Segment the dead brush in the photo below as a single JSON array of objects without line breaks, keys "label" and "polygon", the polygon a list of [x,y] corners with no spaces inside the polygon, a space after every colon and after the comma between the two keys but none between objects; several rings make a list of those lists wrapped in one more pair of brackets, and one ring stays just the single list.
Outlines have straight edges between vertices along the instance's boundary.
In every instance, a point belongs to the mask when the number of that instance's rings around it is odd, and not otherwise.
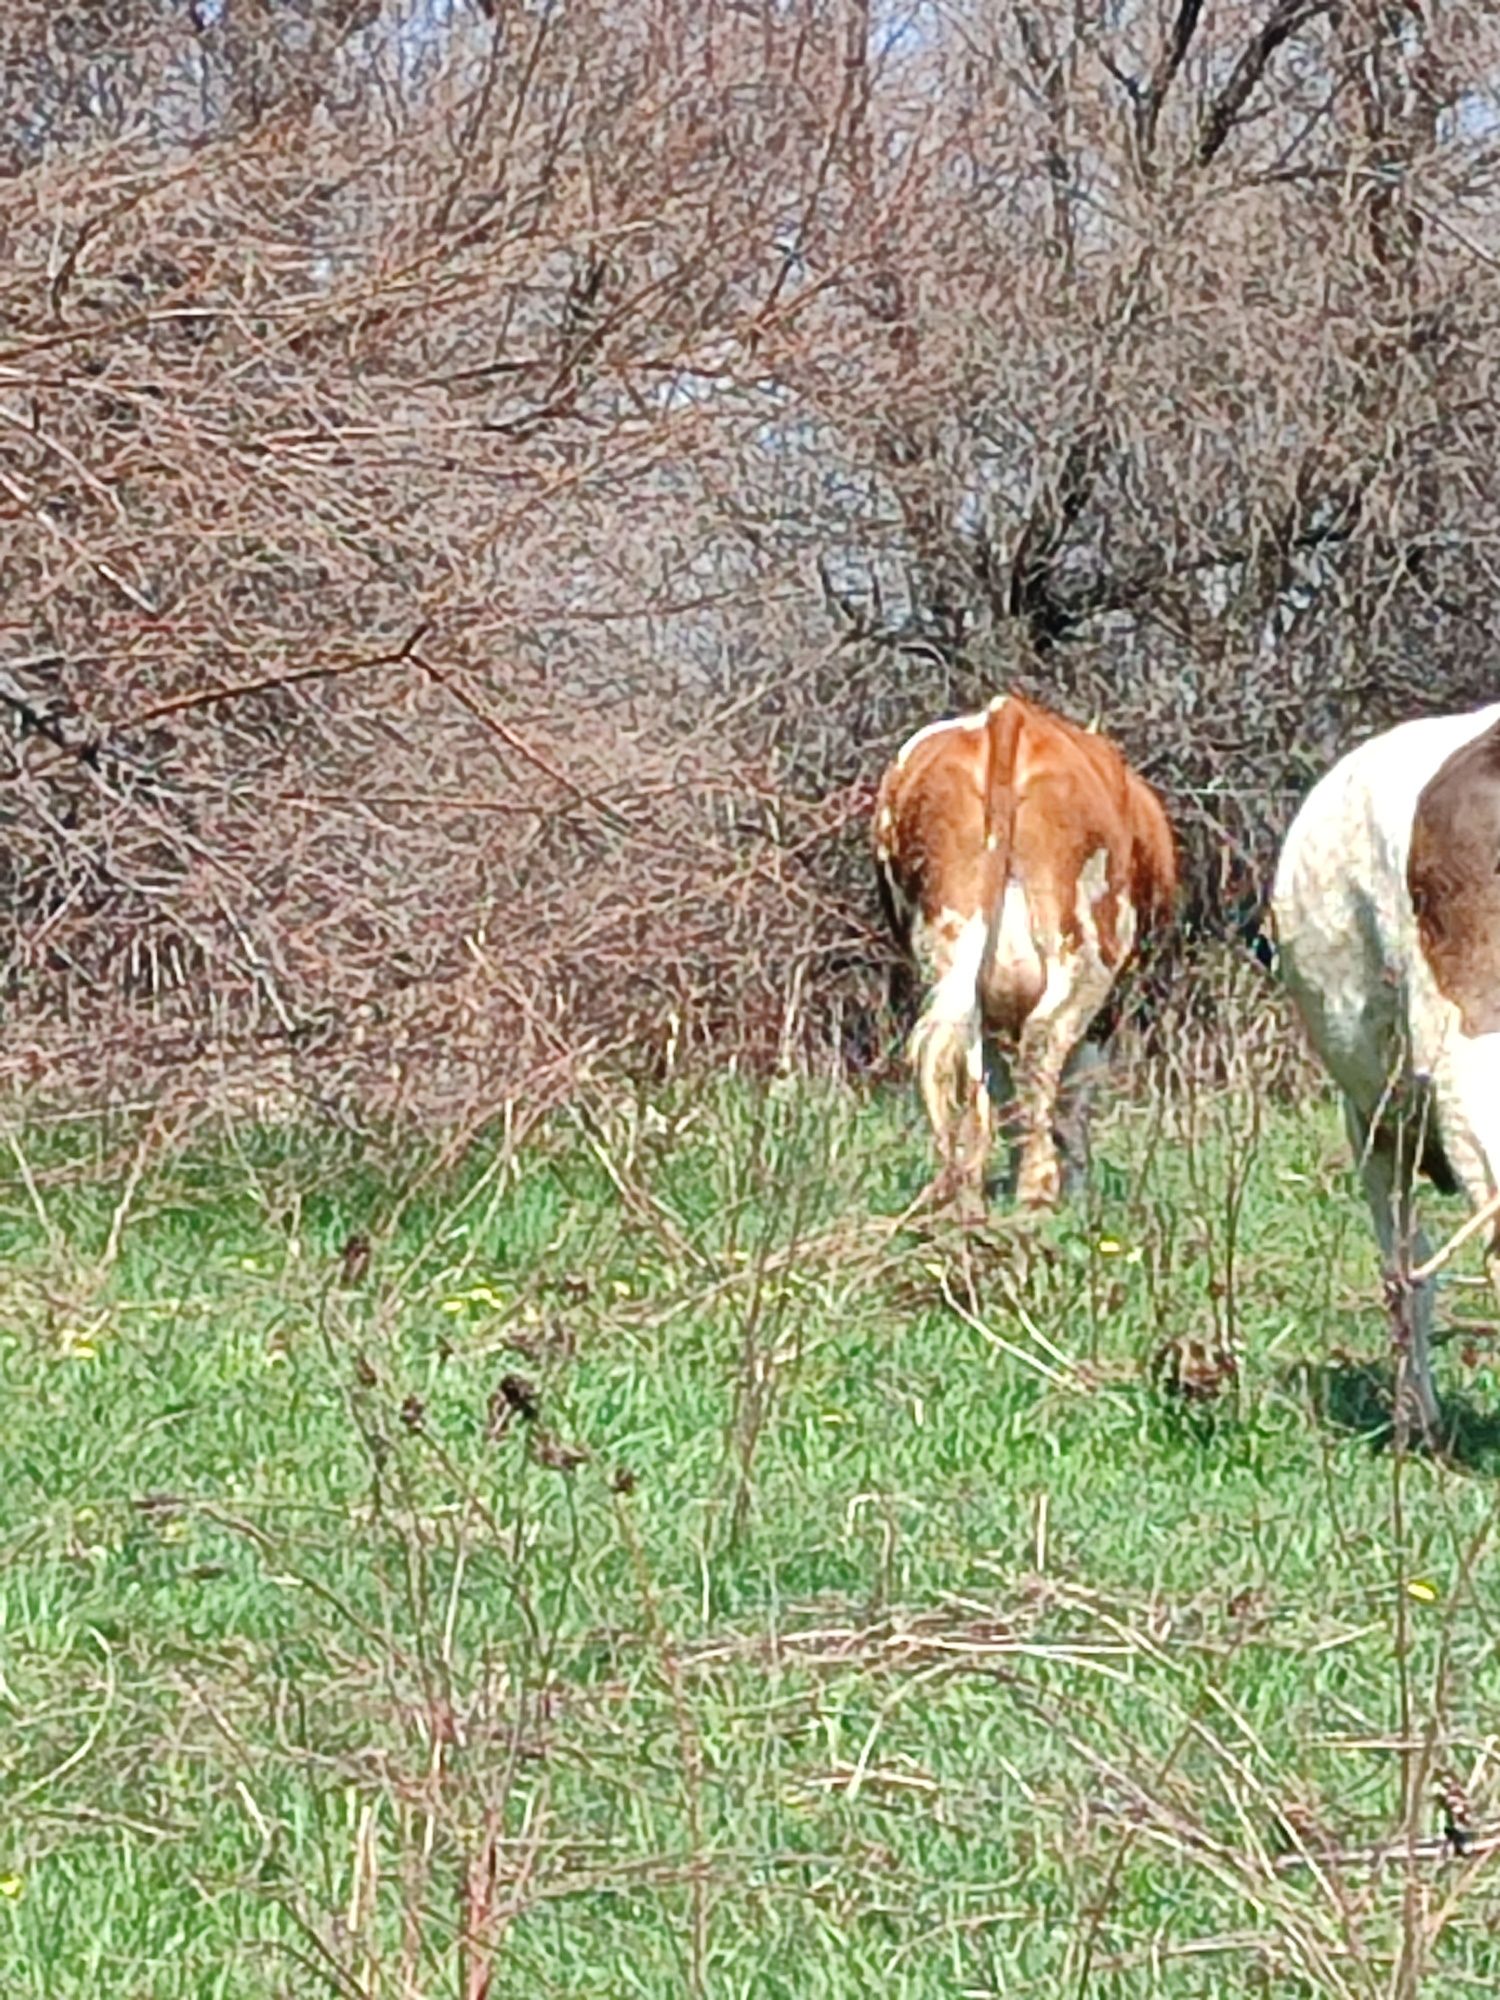
[{"label": "dead brush", "polygon": [[1142,1373],[1170,1432],[1206,1445],[1220,1435],[1226,1422],[1232,1423],[1240,1406],[1241,1370],[1234,1351],[1219,1338],[1185,1333],[1165,1339],[1148,1356]]},{"label": "dead brush", "polygon": [[1198,1409],[1214,1403],[1237,1388],[1240,1376],[1239,1364],[1233,1352],[1215,1342],[1192,1336],[1179,1336],[1163,1342],[1151,1355],[1147,1368],[1148,1378],[1157,1394]]},{"label": "dead brush", "polygon": [[982,1228],[972,1228],[941,1209],[930,1209],[912,1218],[892,1254],[890,1274],[884,1279],[888,1297],[909,1311],[924,1310],[942,1302],[944,1282],[951,1282],[976,1305],[1001,1282],[1027,1293],[1037,1280],[1060,1269],[1061,1254],[1025,1217],[996,1214]]}]

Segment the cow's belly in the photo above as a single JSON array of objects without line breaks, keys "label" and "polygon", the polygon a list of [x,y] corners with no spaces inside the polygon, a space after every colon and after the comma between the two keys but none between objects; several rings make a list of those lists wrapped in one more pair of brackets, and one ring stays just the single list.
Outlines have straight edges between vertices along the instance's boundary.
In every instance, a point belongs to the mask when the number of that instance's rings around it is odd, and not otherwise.
[{"label": "cow's belly", "polygon": [[1324,905],[1306,896],[1278,910],[1284,980],[1317,1052],[1337,1085],[1367,1119],[1379,1115],[1384,1124],[1421,1114],[1430,1080],[1451,1068],[1461,1036],[1457,1012],[1436,989],[1417,950],[1413,924],[1398,907],[1384,908],[1384,898],[1355,899],[1339,886]]},{"label": "cow's belly", "polygon": [[1314,1047],[1340,1089],[1366,1114],[1373,1113],[1404,1065],[1399,988],[1385,980],[1383,964],[1359,951],[1357,938],[1334,939],[1310,933],[1281,945],[1283,977]]}]

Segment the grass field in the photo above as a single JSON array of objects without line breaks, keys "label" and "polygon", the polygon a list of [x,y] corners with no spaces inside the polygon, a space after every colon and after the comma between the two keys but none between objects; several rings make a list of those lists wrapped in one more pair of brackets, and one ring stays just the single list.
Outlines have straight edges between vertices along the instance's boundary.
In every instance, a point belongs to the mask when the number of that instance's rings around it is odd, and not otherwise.
[{"label": "grass field", "polygon": [[233,1132],[140,1171],[123,1136],[72,1127],[9,1138],[0,1193],[6,1446],[0,1497],[0,1993],[51,2000],[298,1996],[959,1995],[1494,1994],[1500,1981],[1490,1853],[1436,1854],[1438,1774],[1454,1772],[1487,1822],[1500,1714],[1494,1538],[1500,1397],[1478,1294],[1450,1287],[1445,1314],[1477,1323],[1438,1356],[1464,1466],[1396,1453],[1382,1430],[1385,1341],[1370,1241],[1330,1104],[1264,1110],[1231,1095],[1115,1112],[1100,1126],[1089,1193],[1042,1227],[891,1224],[921,1186],[928,1156],[905,1095],[725,1087],[652,1105],[603,1099],[525,1144],[382,1170],[351,1141]]}]

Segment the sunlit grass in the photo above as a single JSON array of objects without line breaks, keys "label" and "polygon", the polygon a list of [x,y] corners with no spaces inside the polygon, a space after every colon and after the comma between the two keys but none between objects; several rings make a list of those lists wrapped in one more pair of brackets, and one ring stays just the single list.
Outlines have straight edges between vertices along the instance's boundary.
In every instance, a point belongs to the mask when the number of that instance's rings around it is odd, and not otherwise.
[{"label": "sunlit grass", "polygon": [[[1384,1449],[1378,1376],[1386,1361],[1372,1251],[1329,1106],[1261,1113],[1230,1097],[1118,1112],[1101,1128],[1088,1195],[1038,1230],[1000,1212],[977,1236],[900,1213],[921,1188],[927,1156],[905,1098],[725,1086],[653,1104],[599,1098],[507,1164],[491,1149],[444,1170],[407,1152],[399,1175],[345,1141],[239,1134],[149,1168],[122,1219],[119,1149],[29,1135],[0,1204],[0,1338],[8,1395],[0,1529],[0,1959],[7,1993],[35,1995],[467,1994],[787,1994],[1386,1992],[1416,1937],[1453,1992],[1492,1991],[1500,1965],[1484,1862],[1371,1863],[1372,1844],[1439,1825],[1427,1793],[1440,1766],[1469,1783],[1482,1822],[1496,1697],[1490,1413],[1500,1393],[1481,1335],[1442,1350],[1439,1383],[1465,1423],[1463,1473]],[[1199,1401],[1164,1388],[1163,1352],[1237,1358]]]}]

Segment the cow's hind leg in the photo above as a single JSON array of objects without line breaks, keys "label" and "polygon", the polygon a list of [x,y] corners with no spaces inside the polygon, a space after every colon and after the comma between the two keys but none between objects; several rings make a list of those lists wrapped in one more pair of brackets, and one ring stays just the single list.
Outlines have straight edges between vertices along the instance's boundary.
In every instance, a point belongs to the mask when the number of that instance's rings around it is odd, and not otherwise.
[{"label": "cow's hind leg", "polygon": [[[1469,1037],[1456,1027],[1432,1082],[1443,1157],[1476,1214],[1487,1207],[1500,1187],[1500,1031]],[[1492,1292],[1500,1302],[1500,1223],[1498,1219],[1486,1234],[1486,1268]]]},{"label": "cow's hind leg", "polygon": [[964,916],[945,910],[936,920],[919,925],[915,942],[919,961],[931,982],[927,1001],[910,1039],[908,1053],[946,1177],[981,1186],[991,1133],[991,1107],[985,1086],[979,978],[986,945],[986,927],[983,915]]},{"label": "cow's hind leg", "polygon": [[1353,1105],[1345,1101],[1345,1121],[1358,1164],[1378,1243],[1393,1312],[1393,1335],[1398,1361],[1398,1421],[1406,1414],[1401,1408],[1401,1361],[1405,1360],[1406,1383],[1427,1440],[1435,1442],[1439,1435],[1440,1416],[1431,1367],[1431,1340],[1434,1307],[1432,1279],[1412,1284],[1402,1274],[1427,1260],[1428,1240],[1415,1222],[1413,1199],[1417,1137],[1414,1132],[1397,1134],[1371,1125]]},{"label": "cow's hind leg", "polygon": [[1078,1043],[1067,1063],[1062,1080],[1055,1126],[1060,1156],[1061,1190],[1064,1199],[1076,1195],[1087,1179],[1091,1152],[1091,1127],[1099,1089],[1110,1067],[1106,1052],[1095,1042],[1086,1038]]},{"label": "cow's hind leg", "polygon": [[983,1200],[986,1170],[993,1142],[995,1109],[988,1085],[981,1022],[976,1018],[973,1036],[966,1049],[961,1113],[956,1154],[956,1170],[962,1183]]},{"label": "cow's hind leg", "polygon": [[1017,1200],[1026,1207],[1054,1206],[1061,1192],[1061,1171],[1054,1128],[1059,1091],[1068,1062],[1107,997],[1112,975],[1100,954],[1086,947],[1058,957],[1048,968],[1044,992],[1022,1028],[1016,1064],[1016,1085],[1021,1127],[1021,1158],[1017,1181]]}]

